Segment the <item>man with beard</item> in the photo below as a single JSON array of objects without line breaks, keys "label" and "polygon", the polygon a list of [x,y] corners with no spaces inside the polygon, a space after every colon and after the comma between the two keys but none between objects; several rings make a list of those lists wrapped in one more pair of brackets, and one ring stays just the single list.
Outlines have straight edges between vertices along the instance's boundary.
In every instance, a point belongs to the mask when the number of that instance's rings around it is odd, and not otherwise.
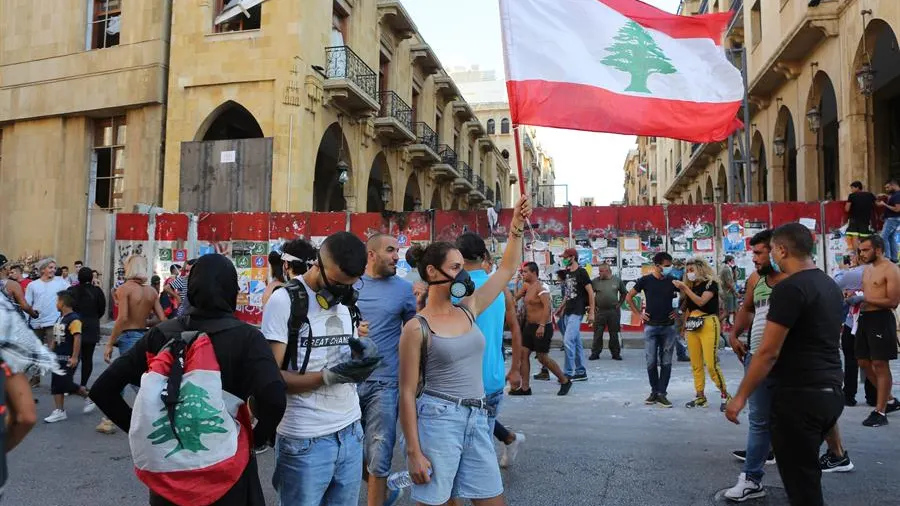
[{"label": "man with beard", "polygon": [[[237,272],[232,262],[222,255],[210,254],[198,258],[189,280],[188,293],[192,303],[188,318],[166,321],[153,328],[103,372],[91,388],[91,397],[99,408],[119,427],[127,433],[131,425],[132,410],[122,397],[122,390],[127,384],[138,385],[143,373],[148,370],[147,355],[157,355],[172,337],[185,330],[195,330],[209,334],[219,366],[223,390],[240,399],[254,398],[254,412],[257,422],[253,430],[255,441],[267,441],[285,411],[285,385],[271,351],[260,331],[254,327],[238,320],[234,316],[238,292]],[[243,473],[224,495],[212,504],[216,506],[265,506],[265,500],[259,479],[256,458],[252,451],[248,451],[248,461]],[[168,506],[174,504],[151,491],[150,506]]]},{"label": "man with beard", "polygon": [[894,237],[896,232],[900,229],[900,185],[896,179],[890,179],[885,184],[885,189],[889,196],[884,200],[877,200],[876,206],[883,208],[883,216],[884,220],[881,235],[884,245],[884,251],[885,255],[891,262],[896,263],[898,260],[898,252]]},{"label": "man with beard", "polygon": [[884,254],[885,246],[880,236],[870,236],[860,240],[859,255],[861,261],[868,266],[863,273],[863,287],[864,299],[861,309],[855,343],[855,356],[870,382],[877,387],[877,399],[875,409],[862,424],[868,427],[878,427],[888,424],[886,414],[900,409],[900,402],[891,395],[892,376],[888,361],[896,360],[898,355],[897,328],[894,311],[900,302],[900,268],[885,258]]},{"label": "man with beard", "polygon": [[416,303],[411,283],[397,276],[396,266],[399,259],[399,248],[397,239],[387,234],[376,234],[367,240],[367,263],[357,303],[363,320],[369,322],[369,337],[374,341],[383,359],[381,364],[366,381],[359,384],[358,392],[365,438],[364,457],[368,474],[368,506],[382,506],[386,497],[386,480],[391,470],[391,465],[397,433],[398,409],[398,376],[399,366],[398,347],[402,326],[416,314]]}]

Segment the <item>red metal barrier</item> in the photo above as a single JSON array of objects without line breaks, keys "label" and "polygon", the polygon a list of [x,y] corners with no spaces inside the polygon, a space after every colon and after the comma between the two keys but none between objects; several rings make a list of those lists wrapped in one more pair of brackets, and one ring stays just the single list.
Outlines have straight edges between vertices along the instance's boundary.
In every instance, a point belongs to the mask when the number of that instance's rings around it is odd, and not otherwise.
[{"label": "red metal barrier", "polygon": [[304,238],[308,237],[308,225],[309,217],[307,213],[273,213],[270,215],[269,228],[269,241],[287,241],[299,238]]}]

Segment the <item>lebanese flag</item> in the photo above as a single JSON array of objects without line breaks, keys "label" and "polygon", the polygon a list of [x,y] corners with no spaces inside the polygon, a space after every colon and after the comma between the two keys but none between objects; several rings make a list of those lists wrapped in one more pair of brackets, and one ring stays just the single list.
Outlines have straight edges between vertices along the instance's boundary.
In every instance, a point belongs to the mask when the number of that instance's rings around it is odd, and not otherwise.
[{"label": "lebanese flag", "polygon": [[735,117],[745,94],[741,72],[729,62],[721,45],[724,31],[731,17],[730,12],[696,16],[680,16],[668,13],[636,0],[500,0],[508,92],[513,123],[579,130],[666,137],[696,142],[722,141],[743,124]]}]

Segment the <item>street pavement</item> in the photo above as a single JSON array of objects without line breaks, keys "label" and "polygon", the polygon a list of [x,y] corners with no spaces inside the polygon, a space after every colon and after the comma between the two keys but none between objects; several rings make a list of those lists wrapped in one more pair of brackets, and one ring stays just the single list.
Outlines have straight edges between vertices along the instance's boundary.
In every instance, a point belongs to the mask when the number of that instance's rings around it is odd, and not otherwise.
[{"label": "street pavement", "polygon": [[[715,407],[690,411],[682,406],[694,396],[689,364],[676,362],[669,390],[674,409],[644,406],[643,401],[648,391],[642,351],[627,349],[621,362],[613,362],[605,352],[600,361],[587,362],[589,381],[576,383],[567,397],[556,397],[556,382],[533,382],[534,396],[506,398],[499,419],[511,429],[526,434],[526,442],[514,466],[502,472],[509,505],[695,506],[725,504],[716,494],[735,483],[741,465],[730,456],[730,451],[743,447],[746,437],[746,413],[740,426],[729,424],[718,410],[714,388],[708,381],[707,394]],[[93,431],[101,414],[81,415],[82,399],[68,397],[69,420],[51,425],[40,423],[21,446],[8,455],[11,474],[5,495],[5,504],[23,506],[147,505],[147,491],[134,475],[126,435],[120,432],[110,436]],[[827,504],[837,506],[899,504],[897,478],[900,474],[900,416],[894,416],[887,427],[872,429],[860,425],[870,410],[863,401],[859,407],[845,409],[839,427],[856,468],[852,473],[824,475],[823,483]],[[787,505],[787,500],[775,466],[766,466],[769,497],[744,503],[750,505]],[[743,371],[733,354],[726,349],[720,355],[730,390],[735,391]],[[269,504],[276,504],[270,482],[273,466],[273,451],[260,455],[260,474]],[[52,408],[47,379],[37,391],[39,417],[47,416]],[[397,470],[404,466],[399,448],[394,459]],[[552,355],[562,365],[562,353],[556,348]],[[900,368],[894,367],[895,378],[900,379]],[[97,375],[103,366],[98,354]],[[366,504],[364,490],[359,504]]]}]

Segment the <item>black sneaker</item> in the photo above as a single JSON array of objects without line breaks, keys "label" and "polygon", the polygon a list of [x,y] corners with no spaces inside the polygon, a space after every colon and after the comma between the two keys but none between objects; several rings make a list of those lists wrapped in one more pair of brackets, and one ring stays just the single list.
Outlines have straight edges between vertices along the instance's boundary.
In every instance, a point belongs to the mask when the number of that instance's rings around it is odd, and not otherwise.
[{"label": "black sneaker", "polygon": [[513,396],[531,396],[533,391],[529,388],[528,390],[524,390],[520,389],[511,390],[508,395]]},{"label": "black sneaker", "polygon": [[559,396],[563,396],[567,395],[570,390],[572,386],[572,381],[570,380],[565,383],[560,385],[560,388],[557,394]]},{"label": "black sneaker", "polygon": [[845,406],[848,407],[854,407],[858,404],[857,403],[856,399],[848,398],[846,398],[845,401]]},{"label": "black sneaker", "polygon": [[673,404],[667,399],[666,395],[662,394],[657,394],[656,399],[656,403],[665,408],[672,408]]},{"label": "black sneaker", "polygon": [[896,411],[900,411],[900,402],[897,398],[893,398],[892,401],[887,403],[886,406],[885,414],[888,414]]},{"label": "black sneaker", "polygon": [[621,361],[623,360],[621,356],[619,355],[617,355],[612,357],[612,360]]},{"label": "black sneaker", "polygon": [[825,473],[840,472],[848,472],[853,470],[854,466],[849,457],[849,453],[845,451],[843,457],[838,457],[829,451],[825,451],[827,452],[821,456],[819,460],[821,471]]},{"label": "black sneaker", "polygon": [[600,356],[599,354],[591,354],[588,358],[588,360],[592,361],[599,360]]},{"label": "black sneaker", "polygon": [[657,394],[652,392],[644,402],[647,405],[652,405],[656,403],[657,401]]},{"label": "black sneaker", "polygon": [[[736,450],[731,453],[733,457],[742,462],[746,461],[746,456],[747,452],[744,450]],[[772,465],[776,463],[776,458],[773,452],[770,451],[767,456],[765,464],[768,465]]]},{"label": "black sneaker", "polygon": [[678,357],[677,360],[679,362],[690,362],[690,358],[686,356],[684,357]]},{"label": "black sneaker", "polygon": [[878,411],[872,411],[867,419],[863,421],[863,425],[867,427],[878,427],[883,426],[888,424],[888,420],[886,416],[877,412]]},{"label": "black sneaker", "polygon": [[550,380],[550,376],[548,371],[543,371],[539,373],[534,375],[533,374],[533,379],[536,380],[544,381],[548,381]]},{"label": "black sneaker", "polygon": [[571,381],[586,381],[588,378],[586,372],[581,372],[583,373],[577,373],[573,376],[569,377]]}]

